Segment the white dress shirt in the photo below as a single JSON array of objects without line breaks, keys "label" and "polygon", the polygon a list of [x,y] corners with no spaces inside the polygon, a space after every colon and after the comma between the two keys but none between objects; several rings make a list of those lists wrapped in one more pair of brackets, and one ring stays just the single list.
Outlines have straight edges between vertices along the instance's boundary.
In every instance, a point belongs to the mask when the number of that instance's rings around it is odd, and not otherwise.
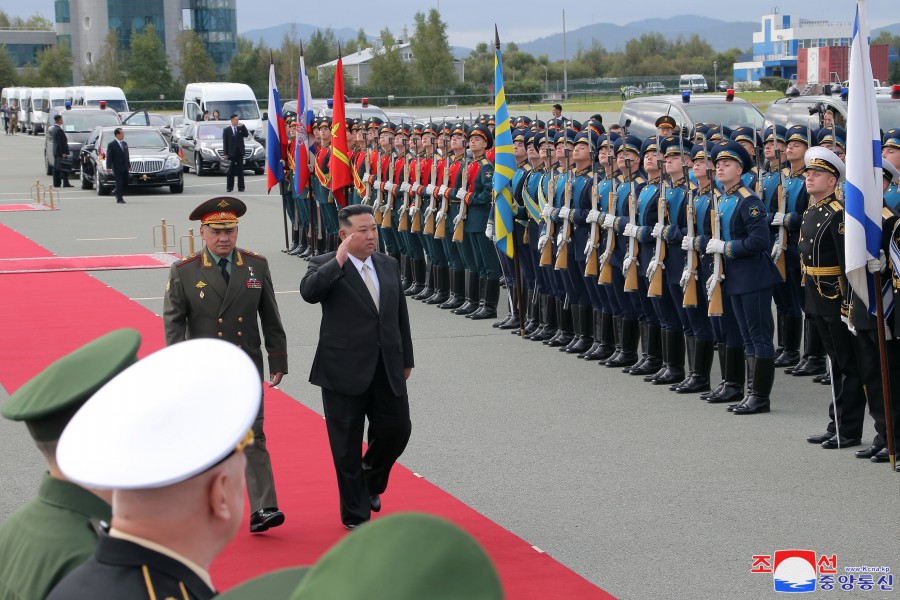
[{"label": "white dress shirt", "polygon": [[347,254],[349,258],[358,271],[361,279],[365,280],[365,276],[363,272],[363,265],[368,265],[369,269],[369,275],[373,281],[376,291],[380,297],[380,286],[378,276],[371,256],[367,258],[363,261],[351,254]]}]

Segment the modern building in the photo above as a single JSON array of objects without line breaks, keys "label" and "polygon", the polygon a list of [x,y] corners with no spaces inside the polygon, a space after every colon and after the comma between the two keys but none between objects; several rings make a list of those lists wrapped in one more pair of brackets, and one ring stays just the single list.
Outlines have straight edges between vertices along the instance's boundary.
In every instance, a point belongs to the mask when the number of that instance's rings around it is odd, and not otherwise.
[{"label": "modern building", "polygon": [[[368,84],[371,73],[371,61],[377,50],[373,48],[366,48],[355,53],[342,57],[342,61],[345,77],[351,77],[354,85],[363,86]],[[410,43],[402,43],[394,48],[399,48],[403,60],[408,63],[415,62]],[[460,82],[464,81],[465,69],[464,61],[454,58],[453,63],[457,77]],[[327,70],[336,68],[338,60],[335,60],[318,66],[318,76],[321,77]]]},{"label": "modern building", "polygon": [[852,22],[837,22],[801,19],[776,12],[761,17],[761,30],[753,34],[753,55],[742,55],[734,65],[734,81],[736,85],[740,82],[753,82],[765,77],[779,77],[790,79],[797,74],[798,54],[800,49],[849,46],[852,40]]},{"label": "modern building", "polygon": [[82,82],[81,70],[92,63],[102,50],[109,30],[117,32],[121,46],[128,52],[133,32],[143,33],[149,24],[153,24],[164,45],[171,64],[177,63],[176,35],[181,29],[192,28],[198,31],[217,67],[224,72],[235,53],[237,41],[235,0],[55,0],[55,19],[57,36],[69,42],[74,58],[73,74],[75,85]]},{"label": "modern building", "polygon": [[5,47],[6,52],[12,59],[19,70],[29,65],[36,64],[37,55],[43,50],[55,46],[57,40],[55,32],[51,30],[17,29],[1,29],[0,34],[0,47]]}]

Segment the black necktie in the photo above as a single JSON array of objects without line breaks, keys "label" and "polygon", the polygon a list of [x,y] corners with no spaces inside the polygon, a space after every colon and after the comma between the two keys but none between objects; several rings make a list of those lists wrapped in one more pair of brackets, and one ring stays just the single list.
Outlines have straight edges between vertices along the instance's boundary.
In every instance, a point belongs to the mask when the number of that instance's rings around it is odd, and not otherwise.
[{"label": "black necktie", "polygon": [[218,262],[221,272],[226,284],[229,284],[230,276],[227,270],[228,260],[225,258],[220,258]]}]

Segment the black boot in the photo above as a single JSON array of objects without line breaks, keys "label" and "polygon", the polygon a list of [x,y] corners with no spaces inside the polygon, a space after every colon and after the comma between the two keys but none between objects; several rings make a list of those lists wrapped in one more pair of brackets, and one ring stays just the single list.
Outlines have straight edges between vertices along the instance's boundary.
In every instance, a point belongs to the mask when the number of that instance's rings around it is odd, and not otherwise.
[{"label": "black boot", "polygon": [[450,271],[448,267],[442,266],[436,266],[434,276],[434,293],[429,297],[423,300],[424,303],[430,305],[446,302],[450,294]]},{"label": "black boot", "polygon": [[[449,296],[443,303],[439,304],[439,308],[453,310],[457,309],[463,305],[465,293],[466,272],[461,270],[449,270]],[[430,298],[428,303],[432,303]]]},{"label": "black boot", "polygon": [[638,361],[637,348],[639,337],[639,321],[631,319],[625,319],[621,317],[615,317],[614,324],[618,318],[618,324],[621,324],[620,338],[621,339],[622,349],[618,355],[611,358],[604,365],[610,368],[619,368],[633,365]]},{"label": "black boot", "polygon": [[797,334],[797,348],[799,348],[800,336],[802,333],[803,343],[803,351],[797,363],[793,366],[786,368],[784,372],[787,374],[793,374],[794,371],[799,368],[803,368],[809,357],[810,332],[809,332],[812,322],[803,318],[803,316],[796,317],[800,331]]},{"label": "black boot", "polygon": [[669,330],[664,338],[664,342],[666,346],[667,366],[665,373],[652,383],[655,385],[666,385],[680,383],[685,380],[685,339],[682,331],[676,330]]},{"label": "black boot", "polygon": [[559,348],[560,352],[565,352],[579,343],[581,336],[583,315],[580,311],[581,305],[572,304],[570,307],[572,318],[573,328],[572,326],[573,336],[568,344]]},{"label": "black boot", "polygon": [[480,307],[480,280],[477,271],[467,271],[465,273],[465,302],[460,306],[451,312],[454,314],[468,315],[474,312]]},{"label": "black boot", "polygon": [[754,366],[756,361],[756,357],[752,355],[745,355],[746,381],[746,387],[742,397],[737,404],[731,404],[726,408],[731,413],[736,407],[741,405],[748,401],[753,394],[754,374]]},{"label": "black boot", "polygon": [[557,316],[560,334],[543,343],[552,347],[563,347],[569,344],[572,340],[574,336],[572,312],[572,307],[564,302],[557,302]]},{"label": "black boot", "polygon": [[746,401],[734,408],[733,414],[753,414],[770,412],[770,395],[774,380],[774,374],[775,370],[773,358],[756,358],[753,373],[753,392]]},{"label": "black boot", "polygon": [[405,295],[414,297],[424,291],[427,274],[430,270],[430,266],[425,259],[411,259],[409,261],[412,283],[404,292]]},{"label": "black boot", "polygon": [[593,327],[592,329],[593,343],[589,349],[577,356],[579,358],[590,360],[599,360],[593,356],[595,354],[601,343],[601,334],[600,330],[601,324],[601,311],[593,310],[591,316]]},{"label": "black boot", "polygon": [[716,396],[724,387],[725,383],[726,363],[726,347],[724,342],[715,344],[715,346],[719,361],[720,371],[722,378],[716,388],[708,392],[700,393],[700,399],[704,400],[708,400],[712,397]]},{"label": "black boot", "polygon": [[783,323],[783,335],[784,347],[782,351],[776,358],[774,363],[776,367],[792,367],[796,366],[801,357],[799,351],[802,333],[804,325],[802,317],[793,317],[785,314],[782,319]]},{"label": "black boot", "polygon": [[400,254],[400,259],[401,289],[405,292],[412,284],[412,269],[410,260],[406,254]]},{"label": "black boot", "polygon": [[777,362],[783,352],[785,347],[784,340],[784,319],[785,315],[780,310],[776,312],[776,344],[774,357]]},{"label": "black boot", "polygon": [[550,339],[555,336],[558,330],[558,325],[556,309],[556,304],[557,300],[554,296],[545,294],[539,297],[541,327],[527,338],[532,341],[543,342]]},{"label": "black boot", "polygon": [[569,354],[584,354],[592,347],[594,339],[593,312],[590,305],[575,305],[573,309],[579,316],[575,331],[578,336],[575,344],[567,347],[565,352]]},{"label": "black boot", "polygon": [[595,324],[595,330],[599,335],[600,344],[594,354],[589,360],[599,360],[601,364],[610,358],[616,351],[616,347],[614,335],[613,318],[612,313],[600,312],[595,314],[595,319],[599,319],[600,325]]},{"label": "black boot", "polygon": [[714,342],[711,340],[703,340],[694,338],[693,351],[694,356],[691,373],[690,377],[681,385],[675,389],[676,393],[682,394],[703,392],[710,389],[710,374],[714,357]]},{"label": "black boot", "polygon": [[[509,310],[506,316],[502,319],[492,323],[492,327],[496,328],[505,329],[519,328],[518,307],[516,297],[517,290],[516,286],[509,286],[507,294],[507,302]],[[514,322],[511,326],[510,324]]]},{"label": "black boot", "polygon": [[639,369],[642,367],[643,363],[647,361],[649,357],[648,351],[649,335],[648,333],[649,325],[646,321],[639,321],[639,336],[641,348],[641,353],[637,361],[630,367],[623,369],[622,373],[630,373],[631,369]]},{"label": "black boot", "polygon": [[695,370],[696,338],[693,336],[684,336],[684,340],[686,348],[686,354],[685,354],[688,365],[685,378],[681,381],[670,385],[669,387],[670,391],[676,391],[677,388],[687,383],[694,374]]},{"label": "black boot", "polygon": [[299,254],[300,246],[300,229],[292,229],[291,236],[292,242],[289,248],[285,251],[290,255],[294,255]]},{"label": "black boot", "polygon": [[[524,324],[524,332],[525,336],[529,336],[536,331],[537,331],[540,325],[539,310],[539,299],[534,289],[525,289],[526,295],[523,299],[527,308],[526,320]],[[512,334],[518,335],[517,331],[513,329]]]},{"label": "black boot", "polygon": [[412,299],[417,300],[425,300],[431,297],[435,291],[436,273],[437,267],[426,260],[424,267],[424,280],[422,283],[422,289],[417,294],[413,295]]},{"label": "black boot", "polygon": [[[494,279],[485,279],[484,301],[481,308],[469,317],[473,320],[495,319],[497,315],[497,307],[499,300],[500,290],[499,279]],[[518,323],[515,325],[518,327]]]},{"label": "black boot", "polygon": [[463,315],[467,318],[470,318],[476,314],[484,308],[485,298],[485,294],[487,279],[479,277],[478,292],[478,302],[476,310]]},{"label": "black boot", "polygon": [[662,354],[662,331],[659,325],[648,325],[647,330],[647,352],[648,356],[639,369],[632,368],[630,374],[638,376],[649,375],[657,372],[663,367]]},{"label": "black boot", "polygon": [[622,351],[622,325],[623,317],[619,316],[613,315],[612,320],[612,333],[614,346],[614,350],[611,356],[599,363],[601,366],[606,365],[611,361],[615,361]]},{"label": "black boot", "polygon": [[669,348],[667,343],[668,335],[668,330],[665,329],[661,329],[660,334],[661,341],[660,350],[661,350],[660,354],[662,361],[660,368],[655,372],[647,375],[643,378],[645,382],[655,383],[658,380],[666,375],[668,371],[668,352]]},{"label": "black boot", "polygon": [[812,376],[826,373],[826,363],[824,346],[818,328],[811,319],[804,319],[805,334],[808,338],[807,353],[805,356],[806,361],[802,366],[798,365],[791,373],[794,376]]}]

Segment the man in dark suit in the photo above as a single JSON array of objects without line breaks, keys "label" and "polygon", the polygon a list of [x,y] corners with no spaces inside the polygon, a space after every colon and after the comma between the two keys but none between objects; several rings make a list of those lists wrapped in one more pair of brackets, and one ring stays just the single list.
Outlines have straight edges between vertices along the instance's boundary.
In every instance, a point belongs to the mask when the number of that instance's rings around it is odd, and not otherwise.
[{"label": "man in dark suit", "polygon": [[[381,509],[380,495],[385,491],[392,466],[405,449],[411,430],[406,382],[414,365],[409,319],[397,260],[378,252],[378,232],[372,207],[365,205],[349,205],[339,212],[341,244],[336,251],[314,257],[300,285],[300,293],[308,303],[321,303],[323,312],[319,341],[309,380],[321,388],[327,429],[339,486],[341,518],[345,527],[352,530]],[[361,458],[360,449],[366,417],[369,421],[367,452]]]},{"label": "man in dark suit", "polygon": [[128,175],[130,167],[130,157],[127,144],[124,140],[124,133],[122,128],[115,128],[114,133],[115,139],[108,144],[106,154],[107,166],[112,169],[116,185],[115,190],[115,196],[118,203],[125,203],[123,195],[128,181]]},{"label": "man in dark suit", "polygon": [[54,118],[54,125],[50,131],[53,142],[53,185],[55,188],[64,187],[73,187],[68,180],[68,173],[70,166],[69,161],[69,149],[68,140],[63,128],[63,115],[57,114]]},{"label": "man in dark suit", "polygon": [[249,137],[249,133],[245,125],[241,124],[236,113],[232,113],[230,120],[230,126],[223,129],[223,149],[225,156],[230,162],[227,174],[227,182],[226,184],[227,192],[233,192],[234,180],[236,174],[238,181],[238,191],[241,192],[245,191],[244,175],[244,159],[245,145],[244,138]]}]

